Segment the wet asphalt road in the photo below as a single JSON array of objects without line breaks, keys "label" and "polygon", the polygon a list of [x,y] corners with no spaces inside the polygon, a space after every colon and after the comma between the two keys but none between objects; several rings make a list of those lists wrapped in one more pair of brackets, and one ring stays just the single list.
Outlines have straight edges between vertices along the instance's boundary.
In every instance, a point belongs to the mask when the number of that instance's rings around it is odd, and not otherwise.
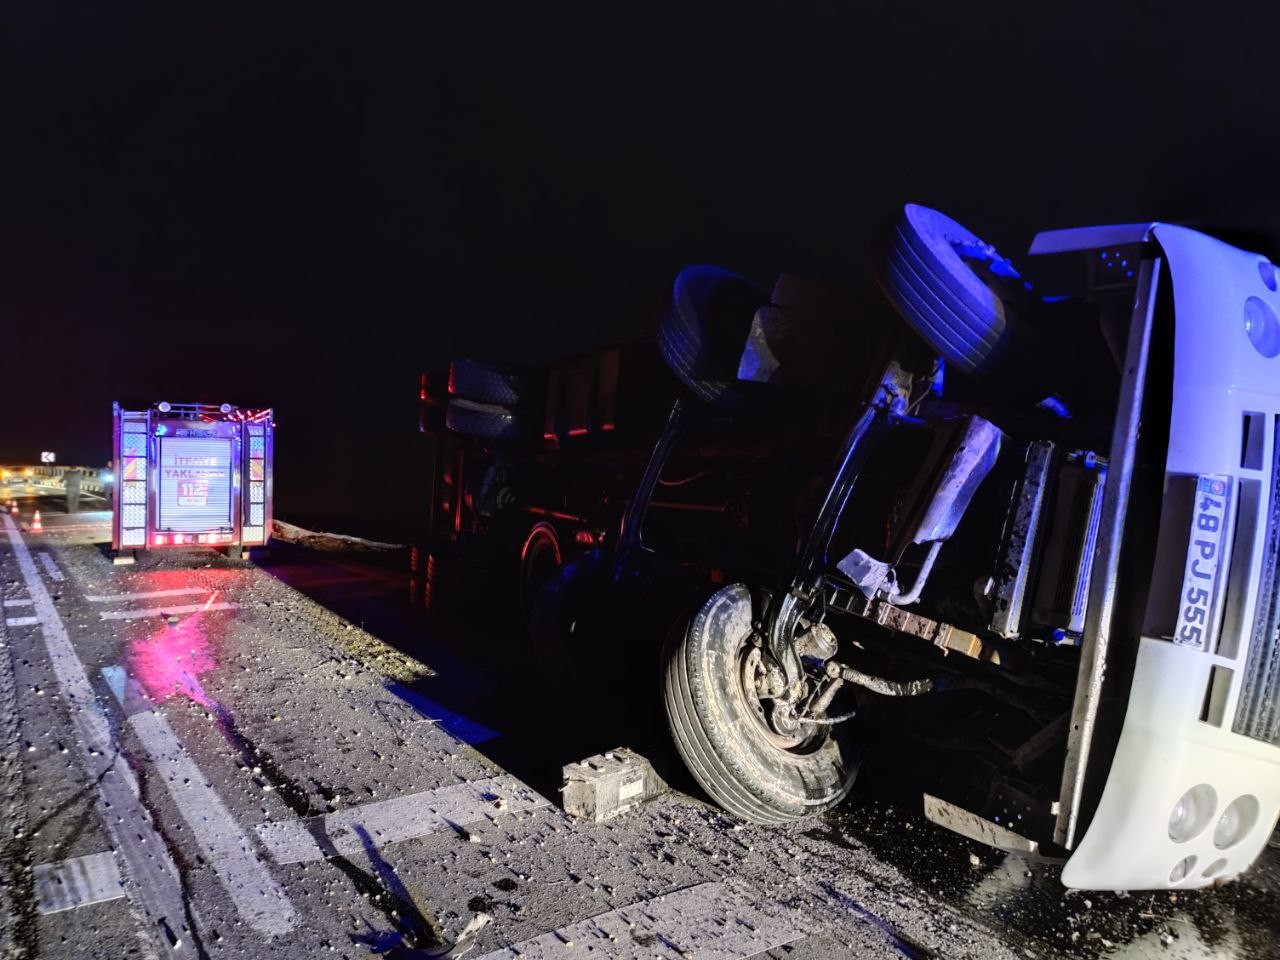
[{"label": "wet asphalt road", "polygon": [[[106,513],[62,514],[60,497],[18,484],[0,491],[17,497],[21,512],[0,523],[0,743],[5,757],[0,776],[0,953],[16,957],[336,957],[441,955],[452,947],[470,957],[1280,957],[1280,864],[1273,850],[1242,880],[1214,892],[1174,894],[1067,894],[1050,865],[1024,863],[948,835],[865,779],[849,802],[822,820],[772,830],[734,822],[698,800],[651,716],[576,709],[572,690],[557,697],[516,665],[511,631],[486,629],[484,620],[432,628],[404,603],[404,577],[396,563],[277,547],[268,558],[237,564],[206,550],[148,555],[133,567],[113,567],[103,549]],[[622,818],[600,826],[570,820],[558,808],[561,765],[624,742],[649,755],[677,789]],[[46,530],[26,530],[37,506]]]}]

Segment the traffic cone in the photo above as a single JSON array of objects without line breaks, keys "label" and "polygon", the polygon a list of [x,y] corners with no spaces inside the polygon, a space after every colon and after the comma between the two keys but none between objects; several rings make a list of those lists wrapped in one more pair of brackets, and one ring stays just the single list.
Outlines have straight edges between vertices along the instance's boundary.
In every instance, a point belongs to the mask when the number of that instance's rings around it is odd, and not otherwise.
[{"label": "traffic cone", "polygon": [[36,510],[34,513],[30,528],[30,532],[42,532],[43,529],[41,520],[40,511]]}]

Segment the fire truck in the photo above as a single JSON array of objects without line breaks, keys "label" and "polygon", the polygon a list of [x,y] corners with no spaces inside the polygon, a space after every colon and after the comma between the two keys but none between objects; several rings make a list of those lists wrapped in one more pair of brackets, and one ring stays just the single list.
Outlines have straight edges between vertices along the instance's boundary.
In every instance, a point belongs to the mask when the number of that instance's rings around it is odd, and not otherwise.
[{"label": "fire truck", "polygon": [[127,557],[135,551],[210,545],[238,558],[244,548],[265,545],[270,537],[273,494],[273,412],[269,409],[246,409],[230,405],[162,403],[126,406],[116,402],[113,411],[113,460],[117,474],[113,489],[112,546],[117,555]]}]

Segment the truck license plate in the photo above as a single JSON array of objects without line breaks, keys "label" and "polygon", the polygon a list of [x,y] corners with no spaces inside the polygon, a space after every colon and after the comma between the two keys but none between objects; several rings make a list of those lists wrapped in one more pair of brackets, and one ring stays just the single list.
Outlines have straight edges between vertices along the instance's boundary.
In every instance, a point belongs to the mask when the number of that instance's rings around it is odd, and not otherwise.
[{"label": "truck license plate", "polygon": [[1203,650],[1209,650],[1217,632],[1221,554],[1228,544],[1224,531],[1229,511],[1230,478],[1219,476],[1200,476],[1197,485],[1178,618],[1173,639],[1178,644]]}]

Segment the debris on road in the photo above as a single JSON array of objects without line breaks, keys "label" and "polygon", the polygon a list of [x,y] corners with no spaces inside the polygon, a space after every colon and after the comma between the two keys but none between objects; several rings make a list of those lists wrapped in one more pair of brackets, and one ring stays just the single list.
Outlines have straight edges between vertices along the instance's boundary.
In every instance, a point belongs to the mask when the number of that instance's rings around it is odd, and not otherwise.
[{"label": "debris on road", "polygon": [[[73,937],[92,927],[98,956],[127,956],[141,930],[156,931],[156,953],[200,950],[228,958],[316,955],[493,960],[576,954],[606,957],[752,956],[887,960],[908,955],[974,960],[1092,960],[1117,946],[1129,958],[1274,957],[1277,860],[1213,896],[1180,891],[1173,897],[1064,896],[1055,865],[1004,858],[934,828],[919,811],[856,797],[834,814],[781,827],[761,827],[731,818],[663,784],[646,758],[663,770],[661,746],[631,729],[604,741],[631,745],[564,765],[599,748],[552,723],[524,728],[526,676],[498,674],[470,639],[423,628],[415,610],[396,620],[371,615],[371,595],[399,595],[377,554],[359,557],[281,549],[266,563],[245,565],[211,554],[144,554],[128,573],[114,569],[89,545],[56,543],[50,553],[67,578],[50,597],[108,715],[120,721],[120,769],[135,771],[154,818],[143,853],[161,858],[170,850],[192,893],[190,922],[178,904],[159,928],[134,907],[134,866],[122,860],[113,883],[110,825],[88,805],[101,786],[84,783],[84,764],[68,763],[82,749],[105,767],[116,752],[110,741],[81,744],[74,721],[95,712],[67,710],[39,627],[16,629],[0,617],[0,669],[7,654],[16,676],[0,680],[0,706],[11,700],[0,724],[0,807],[12,817],[0,835],[0,949],[33,947],[31,956],[65,956]],[[264,946],[259,885],[227,891],[227,869],[247,869],[250,849],[295,911],[295,930]],[[0,533],[0,603],[9,615],[34,611],[29,587]],[[54,913],[34,878],[78,877]],[[126,675],[134,675],[150,697],[121,700]],[[215,797],[234,821],[210,835]],[[168,748],[153,748],[160,722],[172,729]],[[546,800],[561,786],[568,817]],[[108,789],[126,788],[114,772],[101,782]]]},{"label": "debris on road", "polygon": [[648,760],[628,748],[619,748],[564,766],[562,793],[564,810],[572,816],[600,823],[629,811],[645,801],[666,791],[668,787],[658,776]]},{"label": "debris on road", "polygon": [[407,545],[374,541],[350,535],[311,531],[296,525],[273,519],[270,539],[299,545],[313,550],[338,552],[345,551],[387,552],[407,549]]}]

